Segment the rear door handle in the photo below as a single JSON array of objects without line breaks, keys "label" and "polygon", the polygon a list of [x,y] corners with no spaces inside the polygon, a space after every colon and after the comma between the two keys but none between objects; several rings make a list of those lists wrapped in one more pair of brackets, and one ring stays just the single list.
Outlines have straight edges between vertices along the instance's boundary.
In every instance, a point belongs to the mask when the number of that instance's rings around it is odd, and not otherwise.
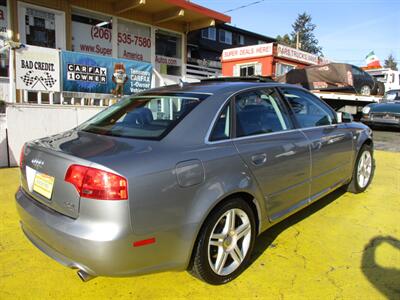
[{"label": "rear door handle", "polygon": [[257,154],[252,156],[251,159],[252,163],[256,166],[259,166],[263,164],[267,161],[267,155],[264,153],[260,154]]}]

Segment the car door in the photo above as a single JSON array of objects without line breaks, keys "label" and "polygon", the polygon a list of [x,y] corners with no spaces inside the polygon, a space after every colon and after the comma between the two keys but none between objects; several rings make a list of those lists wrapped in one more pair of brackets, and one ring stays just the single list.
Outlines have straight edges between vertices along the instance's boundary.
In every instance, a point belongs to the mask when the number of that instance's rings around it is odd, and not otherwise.
[{"label": "car door", "polygon": [[336,118],[336,113],[317,97],[306,91],[298,88],[283,88],[282,90],[286,99],[289,103],[299,126],[310,142],[311,146],[311,157],[312,161],[311,174],[311,200],[318,198],[321,195],[328,192],[332,189],[351,177],[352,170],[353,148],[353,135],[351,130],[347,127],[345,123],[338,124]]},{"label": "car door", "polygon": [[238,94],[234,100],[234,143],[240,155],[254,176],[265,198],[268,216],[272,222],[279,219],[307,203],[309,197],[310,163],[310,152],[308,140],[300,130],[295,129],[287,113],[287,108],[280,98],[276,90],[268,88],[254,90]]}]

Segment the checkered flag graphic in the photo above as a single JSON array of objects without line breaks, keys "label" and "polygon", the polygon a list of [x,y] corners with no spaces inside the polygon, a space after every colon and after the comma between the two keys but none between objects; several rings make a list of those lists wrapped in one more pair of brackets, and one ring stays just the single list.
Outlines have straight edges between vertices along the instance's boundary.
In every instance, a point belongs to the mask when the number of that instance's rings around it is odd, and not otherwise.
[{"label": "checkered flag graphic", "polygon": [[46,77],[40,77],[40,79],[44,85],[48,87],[48,88],[52,88],[52,87],[56,82],[57,80],[52,77],[50,73],[46,72],[45,73]]},{"label": "checkered flag graphic", "polygon": [[26,86],[30,87],[34,83],[38,80],[37,76],[32,76],[30,75],[34,72],[32,71],[28,71],[25,75],[20,77]]}]

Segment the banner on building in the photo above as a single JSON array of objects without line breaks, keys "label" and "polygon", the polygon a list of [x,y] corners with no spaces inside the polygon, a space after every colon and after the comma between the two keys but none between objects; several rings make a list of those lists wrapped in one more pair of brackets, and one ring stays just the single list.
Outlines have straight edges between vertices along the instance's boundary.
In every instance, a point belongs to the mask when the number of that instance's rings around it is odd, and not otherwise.
[{"label": "banner on building", "polygon": [[271,56],[273,53],[273,43],[269,43],[267,44],[262,44],[228,49],[223,50],[222,57],[222,61],[227,61],[241,59],[245,59],[266,56]]},{"label": "banner on building", "polygon": [[278,44],[277,47],[277,57],[281,57],[296,60],[300,62],[307,63],[307,64],[316,65],[319,63],[318,56],[313,54],[309,53],[296,49],[286,46]]},{"label": "banner on building", "polygon": [[60,82],[60,69],[59,50],[55,49],[32,46],[25,46],[27,47],[16,50],[16,88],[27,90],[36,91],[59,92],[61,87]]},{"label": "banner on building", "polygon": [[130,60],[113,58],[67,51],[62,51],[62,67],[63,91],[111,94],[118,96],[133,94],[151,88],[152,65],[149,63]]}]

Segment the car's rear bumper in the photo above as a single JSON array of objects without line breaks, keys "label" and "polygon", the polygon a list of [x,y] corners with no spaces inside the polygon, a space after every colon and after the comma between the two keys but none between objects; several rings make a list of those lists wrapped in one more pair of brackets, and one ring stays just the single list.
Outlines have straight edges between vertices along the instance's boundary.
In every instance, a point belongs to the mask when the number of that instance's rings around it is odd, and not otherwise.
[{"label": "car's rear bumper", "polygon": [[[157,243],[140,247],[133,247],[133,242],[151,237],[135,235],[131,229],[130,222],[126,223],[122,222],[97,222],[83,218],[72,219],[49,209],[31,198],[21,188],[16,194],[17,210],[21,219],[22,230],[31,242],[44,253],[67,267],[81,269],[94,276],[125,276],[146,273],[168,269],[180,269],[185,268],[186,258],[184,254],[190,249],[179,243],[173,243],[180,235],[169,231],[152,235]],[[121,207],[121,211],[129,212],[129,209]],[[115,219],[125,219],[122,214]],[[180,247],[177,251],[176,247]]]}]

